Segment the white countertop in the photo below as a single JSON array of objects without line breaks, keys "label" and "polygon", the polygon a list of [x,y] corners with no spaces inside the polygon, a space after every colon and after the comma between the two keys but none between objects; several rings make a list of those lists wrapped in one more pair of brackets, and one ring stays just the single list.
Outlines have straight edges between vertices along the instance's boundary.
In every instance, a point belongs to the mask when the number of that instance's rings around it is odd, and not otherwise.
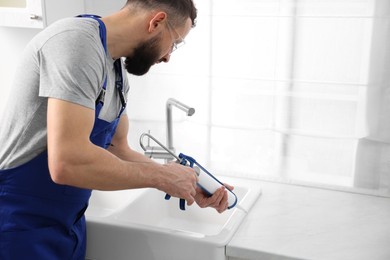
[{"label": "white countertop", "polygon": [[226,254],[231,258],[273,260],[285,259],[338,260],[390,260],[390,198],[386,198],[299,186],[268,182],[260,182],[263,190],[262,194],[226,248]]}]

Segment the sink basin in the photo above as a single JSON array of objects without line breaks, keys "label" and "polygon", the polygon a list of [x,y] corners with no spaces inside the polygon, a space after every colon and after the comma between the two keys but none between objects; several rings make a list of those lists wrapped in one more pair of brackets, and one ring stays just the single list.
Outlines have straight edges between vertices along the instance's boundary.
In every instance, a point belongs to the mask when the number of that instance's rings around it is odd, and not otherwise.
[{"label": "sink basin", "polygon": [[148,189],[130,190],[110,192],[94,191],[91,198],[89,208],[86,213],[88,229],[87,259],[143,259],[147,260],[160,259],[174,260],[191,259],[211,259],[216,260],[225,259],[225,247],[254,203],[261,194],[260,184],[256,181],[238,178],[219,176],[220,181],[235,185],[234,191],[238,199],[238,206],[220,214],[211,208],[201,208],[197,205],[187,206],[185,211],[180,210],[178,198],[164,199],[165,193],[155,189]]}]

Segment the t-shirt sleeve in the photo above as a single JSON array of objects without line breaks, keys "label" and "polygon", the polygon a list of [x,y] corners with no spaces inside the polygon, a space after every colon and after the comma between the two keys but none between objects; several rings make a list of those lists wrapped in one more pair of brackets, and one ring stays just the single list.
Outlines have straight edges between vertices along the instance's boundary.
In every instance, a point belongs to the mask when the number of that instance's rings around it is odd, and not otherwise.
[{"label": "t-shirt sleeve", "polygon": [[76,31],[66,31],[52,37],[44,44],[39,53],[40,71],[40,81],[39,96],[55,98],[78,104],[93,109],[95,108],[95,102],[104,81],[105,54],[103,49],[99,46],[94,38],[87,34]]}]

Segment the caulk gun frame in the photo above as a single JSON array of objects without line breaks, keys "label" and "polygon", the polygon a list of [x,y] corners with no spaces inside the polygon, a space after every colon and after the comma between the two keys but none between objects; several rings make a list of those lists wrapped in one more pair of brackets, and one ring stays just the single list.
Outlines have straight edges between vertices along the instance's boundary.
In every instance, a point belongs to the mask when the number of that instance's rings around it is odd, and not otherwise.
[{"label": "caulk gun frame", "polygon": [[180,162],[181,162],[181,159],[169,149],[160,142],[154,137],[151,134],[147,133],[143,133],[140,137],[139,141],[140,143],[141,148],[145,151],[147,151],[146,147],[144,146],[143,141],[144,137],[146,136],[151,139],[155,142],[162,148],[165,150]]}]

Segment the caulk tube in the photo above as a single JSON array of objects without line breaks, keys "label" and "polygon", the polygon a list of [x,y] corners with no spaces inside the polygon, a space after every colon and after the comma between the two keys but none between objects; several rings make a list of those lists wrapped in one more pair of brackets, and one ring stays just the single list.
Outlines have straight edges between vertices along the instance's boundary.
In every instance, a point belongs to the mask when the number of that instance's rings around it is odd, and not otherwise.
[{"label": "caulk tube", "polygon": [[[189,162],[190,166],[194,168],[197,167],[199,168],[198,181],[197,185],[206,193],[210,196],[215,193],[215,191],[221,187],[221,186],[225,186],[227,191],[228,197],[228,209],[230,209],[234,207],[237,203],[237,196],[230,190],[221,182],[214,176],[206,170],[203,166],[198,163],[197,163],[195,159],[189,156],[183,155],[185,154],[180,153],[179,156],[180,159],[184,160]],[[193,165],[195,164],[196,166]]]}]

